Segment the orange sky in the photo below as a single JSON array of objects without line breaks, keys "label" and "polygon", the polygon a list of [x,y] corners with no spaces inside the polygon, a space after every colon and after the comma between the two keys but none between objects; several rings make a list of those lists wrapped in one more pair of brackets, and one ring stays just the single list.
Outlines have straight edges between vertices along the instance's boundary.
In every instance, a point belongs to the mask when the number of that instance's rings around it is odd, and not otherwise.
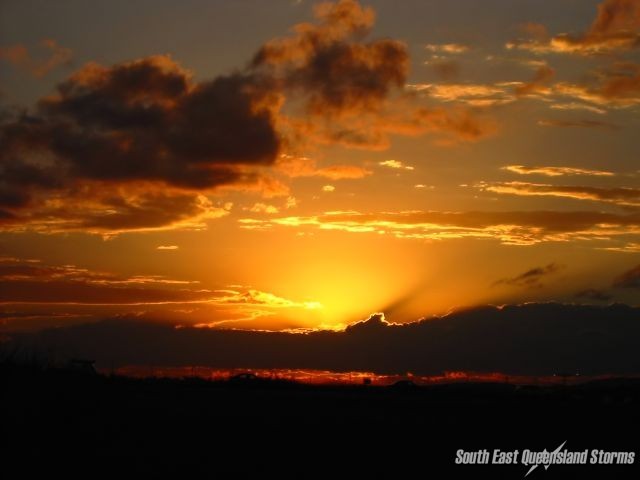
[{"label": "orange sky", "polygon": [[[476,2],[457,0],[439,10],[428,2],[411,2],[395,8],[392,2],[343,0],[331,3],[293,2],[242,2],[242,6],[157,3],[156,22],[138,22],[137,14],[118,1],[104,15],[116,17],[117,36],[104,29],[96,13],[71,5],[35,14],[19,3],[5,5],[0,27],[0,255],[0,324],[7,330],[69,324],[113,316],[140,316],[187,325],[259,329],[339,328],[382,310],[391,322],[405,322],[467,306],[544,301],[638,304],[640,283],[640,176],[637,139],[640,99],[640,2],[633,0],[527,2],[515,13],[506,1]],[[245,27],[253,16],[264,19],[253,32]],[[83,42],[85,29],[94,25],[95,35]]]}]

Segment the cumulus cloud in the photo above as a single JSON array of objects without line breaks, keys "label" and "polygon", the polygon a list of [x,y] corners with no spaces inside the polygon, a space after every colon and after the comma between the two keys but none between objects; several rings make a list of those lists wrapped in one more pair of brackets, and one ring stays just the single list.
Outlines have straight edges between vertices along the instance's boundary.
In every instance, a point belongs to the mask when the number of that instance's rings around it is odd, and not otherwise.
[{"label": "cumulus cloud", "polygon": [[455,112],[418,106],[404,94],[409,66],[408,48],[404,43],[391,39],[365,40],[374,23],[375,15],[372,9],[362,7],[354,0],[341,0],[334,4],[321,4],[315,8],[317,24],[304,23],[295,26],[293,35],[268,42],[255,56],[252,65],[272,78],[297,97],[292,106],[298,106],[305,115],[301,118],[288,118],[283,123],[291,134],[300,140],[342,144],[353,148],[384,149],[389,145],[389,135],[418,135],[428,133],[442,134],[464,141],[476,140],[491,133],[482,120],[474,117],[470,112]]},{"label": "cumulus cloud", "polygon": [[[437,133],[449,142],[477,140],[491,133],[495,127],[466,110],[420,107],[405,90],[409,61],[407,45],[392,39],[367,40],[375,19],[374,11],[353,0],[341,0],[315,6],[316,22],[295,25],[292,35],[266,42],[246,68],[208,80],[196,81],[193,74],[168,56],[152,56],[110,66],[88,63],[60,84],[54,93],[41,99],[33,109],[2,112],[0,127],[0,222],[9,229],[31,228],[43,231],[81,230],[123,232],[194,225],[223,212],[211,210],[207,196],[233,190],[261,193],[264,197],[289,196],[288,186],[269,174],[274,171],[291,176],[319,176],[333,180],[365,177],[370,171],[350,164],[317,167],[311,162],[282,160],[282,153],[299,150],[310,143],[336,143],[351,147],[381,149],[389,146],[389,136]],[[75,210],[75,192],[87,188],[79,209]],[[23,58],[22,49],[3,52],[6,58]],[[148,221],[142,218],[143,209],[153,214]],[[59,48],[53,41],[46,48]]]},{"label": "cumulus cloud", "polygon": [[0,125],[0,138],[4,146],[0,156],[0,208],[4,213],[2,223],[11,229],[26,227],[50,231],[77,230],[116,232],[174,227],[184,224],[200,224],[201,220],[222,215],[201,192],[228,185],[248,188],[259,183],[261,174],[251,168],[273,164],[280,148],[268,95],[246,76],[236,74],[196,84],[189,73],[168,57],[156,56],[108,67],[89,63],[57,87],[57,93],[41,100],[34,113],[18,113]]},{"label": "cumulus cloud", "polygon": [[616,175],[613,172],[580,168],[570,167],[540,166],[508,165],[501,168],[505,170],[522,175],[540,175],[553,177],[558,176],[606,176],[608,177]]},{"label": "cumulus cloud", "polygon": [[564,267],[555,263],[551,263],[545,266],[532,268],[519,275],[513,277],[500,279],[494,283],[494,286],[499,285],[504,285],[528,288],[539,288],[543,287],[542,279],[552,274],[556,273]]},{"label": "cumulus cloud", "polygon": [[239,220],[241,228],[262,230],[276,228],[316,229],[360,233],[390,234],[397,238],[435,241],[468,238],[495,240],[508,245],[531,245],[543,242],[564,242],[572,240],[599,240],[640,235],[640,214],[634,213],[625,215],[588,211],[558,211],[434,212],[412,211],[408,212],[363,213],[357,212],[330,212],[319,215],[300,217],[280,217],[267,220],[244,218]]},{"label": "cumulus cloud", "polygon": [[517,40],[507,43],[507,48],[526,50],[536,53],[563,53],[585,55],[592,55],[633,49],[640,46],[640,3],[636,0],[604,0],[598,7],[597,15],[589,29],[585,33],[574,34],[563,33],[555,36],[549,37],[543,27],[535,24],[528,32],[529,38]]}]

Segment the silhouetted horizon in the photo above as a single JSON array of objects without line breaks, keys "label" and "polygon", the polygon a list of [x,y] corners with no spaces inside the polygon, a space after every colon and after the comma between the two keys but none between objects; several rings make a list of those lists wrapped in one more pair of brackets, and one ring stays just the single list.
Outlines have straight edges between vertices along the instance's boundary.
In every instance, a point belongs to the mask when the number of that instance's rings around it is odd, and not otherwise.
[{"label": "silhouetted horizon", "polygon": [[289,369],[293,368],[336,371],[367,371],[383,374],[413,373],[419,375],[436,375],[446,371],[493,372],[515,375],[620,375],[640,373],[640,308],[617,304],[604,307],[553,303],[483,306],[404,324],[387,323],[382,314],[373,314],[367,319],[350,325],[342,331],[311,331],[303,333],[180,327],[147,319],[120,318],[29,333],[11,334],[5,348],[37,352],[61,359],[74,357],[94,359],[101,368],[116,368],[135,365],[160,366],[201,366],[225,368],[268,369]]}]

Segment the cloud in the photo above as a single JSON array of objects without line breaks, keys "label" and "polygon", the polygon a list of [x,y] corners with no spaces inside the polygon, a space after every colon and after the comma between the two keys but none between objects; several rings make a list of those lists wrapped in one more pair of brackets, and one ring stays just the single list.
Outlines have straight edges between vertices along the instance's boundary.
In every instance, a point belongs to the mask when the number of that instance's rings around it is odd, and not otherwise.
[{"label": "cloud", "polygon": [[379,162],[379,165],[393,169],[400,170],[407,170],[411,171],[414,170],[414,166],[407,165],[400,161],[396,160],[385,160],[387,161],[383,161]]},{"label": "cloud", "polygon": [[318,24],[299,24],[294,29],[295,35],[270,41],[260,49],[253,59],[253,66],[270,70],[271,75],[285,83],[288,88],[297,90],[304,98],[307,113],[337,117],[349,113],[361,113],[379,109],[394,88],[401,88],[406,78],[409,60],[405,45],[398,41],[387,39],[363,43],[358,40],[370,32],[376,15],[370,7],[363,8],[356,1],[342,0],[336,3],[323,3],[316,6],[314,10]]},{"label": "cloud", "polygon": [[614,297],[602,290],[591,288],[577,292],[575,295],[575,298],[597,301],[608,302]]},{"label": "cloud", "polygon": [[383,374],[412,372],[417,375],[439,375],[447,371],[496,372],[512,375],[550,375],[576,371],[583,375],[628,375],[640,372],[638,308],[621,305],[601,306],[586,305],[534,304],[477,307],[402,325],[386,322],[379,313],[341,332],[316,332],[296,333],[190,328],[174,328],[170,325],[128,320],[109,321],[57,329],[29,335],[13,335],[14,343],[35,350],[49,351],[95,359],[98,366],[153,365],[163,366],[192,365],[226,368],[248,365],[260,369],[291,368],[339,371],[363,371]]},{"label": "cloud", "polygon": [[175,245],[161,245],[156,247],[157,250],[166,251],[171,251],[178,250],[179,248],[179,246]]},{"label": "cloud", "polygon": [[549,38],[544,28],[537,26],[529,31],[529,38],[517,40],[507,43],[507,48],[526,50],[539,54],[548,53],[560,53],[586,55],[600,54],[634,49],[640,46],[640,4],[635,0],[604,0],[598,7],[597,15],[591,26],[586,32],[579,34],[570,34],[564,33]]},{"label": "cloud", "polygon": [[216,205],[204,195],[175,192],[138,191],[134,189],[91,186],[86,185],[49,196],[38,204],[17,210],[4,218],[0,218],[0,228],[5,231],[20,232],[28,230],[45,233],[58,233],[75,231],[101,235],[107,237],[124,233],[169,230],[205,230],[207,221],[229,215],[230,205]]},{"label": "cloud", "polygon": [[548,176],[552,177],[559,176],[571,176],[575,175],[586,176],[615,176],[613,172],[580,168],[570,167],[538,166],[508,165],[500,168],[504,170],[523,175],[527,175],[531,174]]},{"label": "cloud", "polygon": [[620,246],[604,247],[603,246],[602,250],[618,252],[629,253],[640,253],[640,243],[631,242]]},{"label": "cloud", "polygon": [[640,206],[640,189],[627,187],[606,188],[602,187],[580,186],[559,186],[547,184],[543,184],[520,182],[515,181],[513,182],[479,183],[476,187],[482,190],[502,194],[509,194],[523,196],[550,196],[568,198],[579,200],[588,200],[614,204],[619,206],[632,207]]},{"label": "cloud", "polygon": [[556,273],[564,267],[555,263],[551,263],[542,267],[537,267],[530,269],[525,272],[514,277],[501,279],[495,282],[493,285],[504,285],[528,288],[539,288],[543,287],[542,279],[552,274]]},{"label": "cloud", "polygon": [[468,46],[463,44],[451,43],[447,43],[445,44],[429,44],[425,45],[425,50],[435,53],[458,54],[468,52],[471,48]]},{"label": "cloud", "polygon": [[331,185],[325,185],[322,187],[322,191],[325,192],[330,193],[335,191],[336,190],[335,186]]},{"label": "cloud", "polygon": [[627,62],[623,63],[619,62],[605,69],[596,72],[592,81],[583,84],[561,83],[554,85],[553,90],[556,95],[565,96],[602,107],[628,108],[640,104],[640,65]]},{"label": "cloud", "polygon": [[360,179],[372,174],[371,171],[365,168],[353,165],[333,165],[322,167],[317,167],[316,161],[306,157],[302,157],[285,154],[278,159],[276,166],[277,171],[292,178],[305,177],[321,177],[333,180],[350,179]]},{"label": "cloud", "polygon": [[640,265],[639,265],[623,273],[619,276],[614,279],[613,284],[613,288],[631,288],[635,289],[640,288]]},{"label": "cloud", "polygon": [[250,212],[257,213],[275,214],[279,213],[279,209],[275,206],[263,203],[255,203],[252,207],[248,209]]},{"label": "cloud", "polygon": [[572,102],[567,103],[559,103],[553,104],[549,107],[555,110],[583,110],[602,115],[608,112],[604,109],[600,108],[590,105],[582,103]]},{"label": "cloud", "polygon": [[[496,131],[493,123],[463,109],[432,108],[419,104],[405,89],[409,63],[407,45],[392,39],[367,40],[375,19],[374,11],[352,0],[341,0],[334,3],[323,3],[315,7],[316,22],[295,25],[292,35],[267,42],[245,68],[207,80],[196,80],[194,74],[166,55],[151,56],[109,66],[89,62],[57,86],[54,93],[41,99],[31,110],[6,110],[0,117],[0,222],[8,230],[32,229],[51,232],[83,230],[94,233],[180,228],[225,214],[208,205],[209,197],[233,190],[260,193],[266,198],[289,195],[288,186],[270,174],[274,172],[292,176],[319,176],[333,180],[364,177],[372,172],[350,164],[317,167],[311,162],[285,165],[282,154],[298,151],[311,144],[337,144],[354,148],[383,149],[389,146],[389,135],[419,135],[431,133],[441,136],[440,142],[475,141]],[[23,48],[3,51],[6,58],[26,58]],[[88,190],[77,210],[78,190]],[[45,47],[57,51],[57,43],[48,41]],[[152,216],[145,221],[144,211]]]},{"label": "cloud", "polygon": [[474,141],[489,134],[481,121],[468,112],[453,112],[416,105],[415,99],[406,95],[405,88],[410,64],[407,44],[391,39],[364,41],[373,26],[375,15],[372,9],[362,7],[354,0],[341,0],[336,3],[323,3],[315,9],[317,24],[305,23],[294,26],[294,35],[273,40],[264,45],[253,58],[252,66],[296,97],[296,101],[291,103],[292,110],[301,110],[301,115],[284,119],[281,124],[299,142],[336,143],[352,148],[385,149],[389,144],[389,135],[420,135],[430,133],[442,134],[460,141]]},{"label": "cloud", "polygon": [[0,61],[4,61],[39,78],[43,77],[56,68],[60,66],[69,66],[73,57],[73,53],[71,49],[60,46],[54,39],[43,39],[38,46],[39,52],[35,57],[26,46],[20,44],[6,47],[0,47]]},{"label": "cloud", "polygon": [[540,66],[539,66],[535,72],[534,77],[530,81],[516,86],[515,93],[522,96],[534,95],[548,92],[548,83],[555,77],[555,70],[545,64]]},{"label": "cloud", "polygon": [[620,128],[618,125],[608,122],[592,120],[567,120],[547,119],[537,121],[538,126],[549,127],[562,127],[595,128],[599,128],[613,130],[617,130]]},{"label": "cloud", "polygon": [[[24,317],[34,317],[34,321],[27,322],[31,327],[34,322],[40,325],[61,325],[96,319],[106,315],[144,315],[152,313],[158,318],[171,318],[193,324],[200,322],[211,324],[249,321],[267,317],[275,324],[283,320],[282,315],[295,315],[302,311],[307,312],[321,309],[322,305],[312,300],[296,301],[253,287],[236,285],[214,290],[204,288],[198,281],[178,279],[155,275],[124,275],[78,267],[73,265],[52,265],[12,258],[5,258],[0,261],[0,328],[6,329],[9,325],[19,330],[26,321]],[[163,250],[171,250],[170,245]],[[46,314],[52,317],[47,321]]]},{"label": "cloud", "polygon": [[502,105],[514,102],[517,98],[513,91],[514,84],[510,83],[486,84],[454,83],[447,83],[445,84],[410,84],[408,88],[443,102],[456,102],[466,104],[473,107],[485,107],[497,105]]},{"label": "cloud", "polygon": [[[82,230],[93,232],[117,232],[178,227],[222,215],[201,192],[232,186],[241,189],[261,188],[262,174],[256,169],[274,163],[280,147],[268,96],[250,76],[239,74],[219,77],[211,81],[195,83],[190,74],[167,56],[157,56],[107,67],[89,63],[57,87],[56,93],[39,101],[35,113],[19,113],[0,124],[0,138],[5,146],[0,154],[0,208],[4,213],[3,224],[14,230],[22,226],[44,231],[51,222],[51,231]],[[82,199],[75,197],[83,189]]]},{"label": "cloud", "polygon": [[529,211],[463,212],[412,211],[408,212],[363,213],[357,212],[332,212],[314,216],[298,217],[281,217],[264,220],[249,218],[239,219],[241,228],[262,230],[276,228],[314,229],[360,233],[388,234],[397,238],[435,241],[467,238],[495,240],[507,245],[532,245],[544,242],[557,242],[599,240],[610,240],[617,236],[640,236],[640,214],[634,213],[625,215],[588,211]]}]

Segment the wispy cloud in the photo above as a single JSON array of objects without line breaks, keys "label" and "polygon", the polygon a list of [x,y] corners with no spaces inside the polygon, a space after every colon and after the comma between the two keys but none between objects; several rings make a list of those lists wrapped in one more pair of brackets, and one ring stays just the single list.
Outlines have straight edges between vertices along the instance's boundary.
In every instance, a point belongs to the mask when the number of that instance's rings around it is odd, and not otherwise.
[{"label": "wispy cloud", "polygon": [[561,176],[606,176],[608,177],[616,175],[613,172],[580,168],[572,167],[540,166],[508,165],[501,168],[505,170],[522,175],[540,175],[552,177]]},{"label": "wispy cloud", "polygon": [[514,277],[504,278],[497,281],[493,284],[495,286],[500,285],[504,285],[528,288],[543,288],[543,284],[542,279],[552,274],[556,273],[564,267],[556,263],[551,263],[545,266],[532,268]]},{"label": "wispy cloud", "polygon": [[356,212],[330,212],[313,216],[281,217],[269,219],[243,218],[238,220],[242,229],[263,230],[277,228],[312,229],[361,233],[387,234],[397,238],[433,241],[469,238],[495,240],[508,245],[531,245],[543,242],[587,241],[591,240],[608,241],[617,236],[638,236],[640,232],[640,213],[624,215],[599,212],[577,211],[536,211],[458,212],[413,211],[409,212],[364,213]]},{"label": "wispy cloud", "polygon": [[524,196],[548,196],[568,198],[579,200],[597,201],[622,206],[631,206],[635,207],[640,206],[640,189],[628,187],[618,187],[612,188],[585,186],[558,186],[554,185],[522,182],[513,181],[515,182],[497,182],[491,183],[481,182],[475,186],[482,190],[497,193]]},{"label": "wispy cloud", "polygon": [[584,128],[598,128],[612,130],[619,130],[621,126],[608,122],[584,119],[582,120],[570,120],[548,119],[538,120],[537,125],[545,127],[554,127],[569,128],[573,127]]}]

